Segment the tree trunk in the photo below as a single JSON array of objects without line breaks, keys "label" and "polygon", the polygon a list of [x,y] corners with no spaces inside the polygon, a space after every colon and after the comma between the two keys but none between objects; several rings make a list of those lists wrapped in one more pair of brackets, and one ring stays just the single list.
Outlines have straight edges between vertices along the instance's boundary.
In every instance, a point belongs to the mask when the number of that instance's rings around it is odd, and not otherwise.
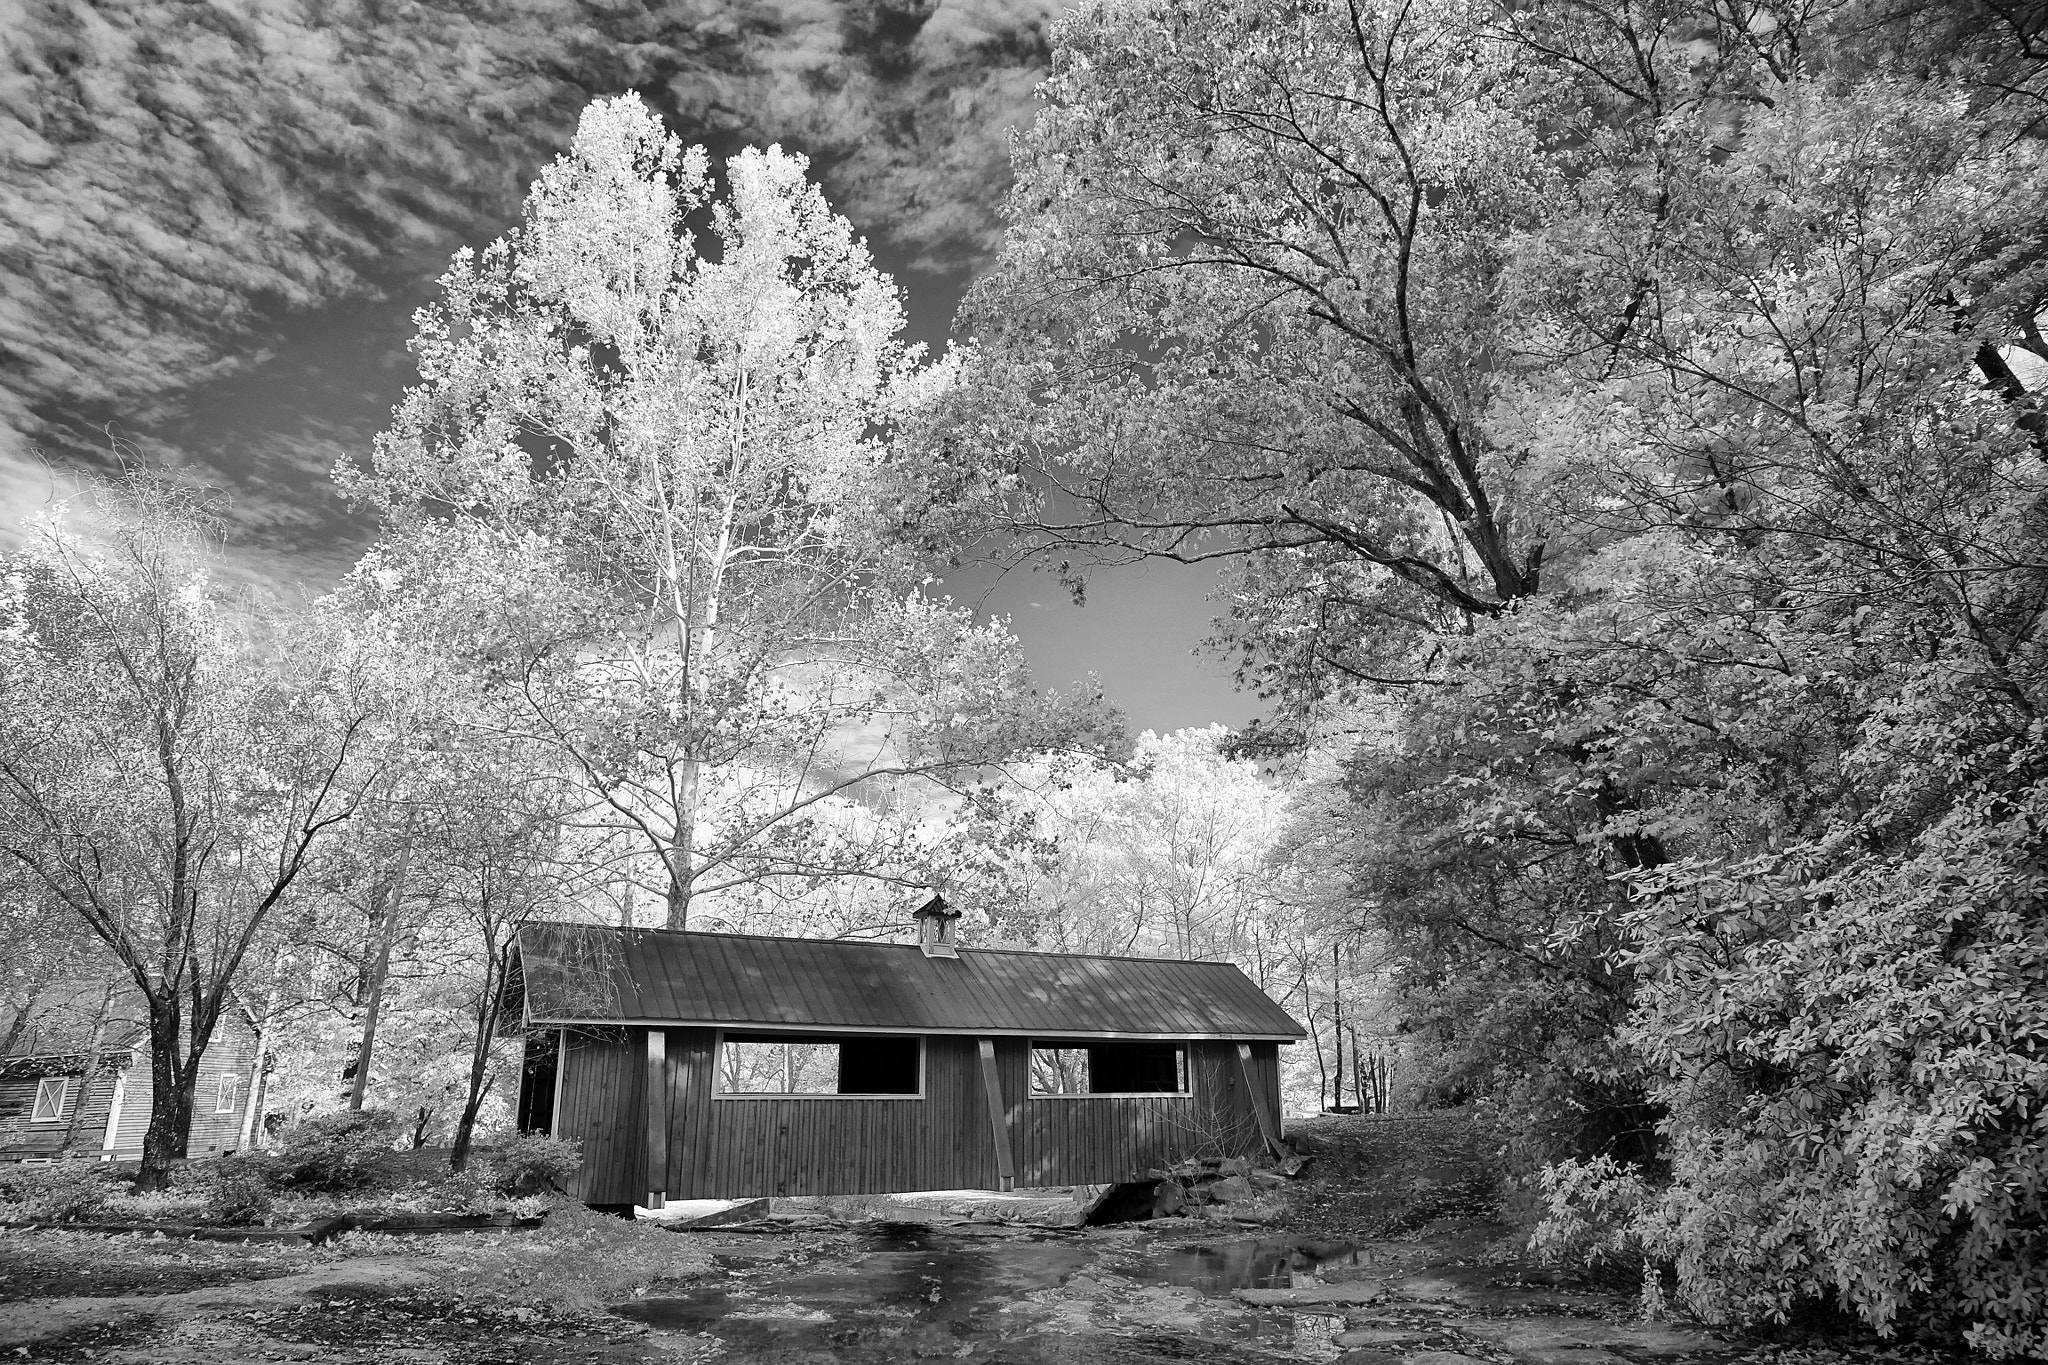
[{"label": "tree trunk", "polygon": [[397,932],[400,902],[411,856],[410,827],[402,848],[397,868],[380,895],[382,909],[377,952],[373,963],[362,1036],[355,1061],[355,1069],[348,1107],[351,1111],[360,1111],[364,1105],[382,1000],[388,978],[389,963]]},{"label": "tree trunk", "polygon": [[666,899],[666,928],[686,929],[694,870],[692,865],[691,842],[694,834],[695,810],[699,777],[699,763],[692,759],[680,762],[676,788],[680,798],[671,845],[664,855],[669,878]]},{"label": "tree trunk", "polygon": [[457,1124],[451,1156],[451,1170],[458,1173],[465,1170],[471,1151],[477,1114],[492,1085],[492,1078],[483,1073],[483,1067],[481,1063],[472,1067],[471,1090]]},{"label": "tree trunk", "polygon": [[478,1006],[476,1031],[472,1043],[472,1057],[465,1103],[458,1120],[450,1159],[452,1172],[466,1170],[477,1115],[492,1083],[488,1071],[489,1055],[500,1017],[499,996],[510,954],[509,948],[491,954]]},{"label": "tree trunk", "polygon": [[187,1156],[197,1066],[182,1066],[179,1054],[181,1016],[175,999],[148,999],[150,1017],[151,1116],[143,1141],[141,1163],[136,1182],[138,1192],[156,1192],[167,1187],[171,1163]]},{"label": "tree trunk", "polygon": [[1333,981],[1332,1012],[1334,1057],[1332,1081],[1335,1093],[1332,1108],[1342,1109],[1342,1089],[1345,1072],[1343,1043],[1345,1026],[1343,1020],[1341,1001],[1342,987],[1341,946],[1333,942]]},{"label": "tree trunk", "polygon": [[265,1075],[269,1062],[269,1037],[277,1011],[286,964],[285,954],[280,950],[273,966],[272,978],[265,1002],[263,1013],[256,1025],[257,1038],[248,1091],[244,1101],[244,1114],[237,1141],[237,1151],[248,1152],[256,1140]]}]

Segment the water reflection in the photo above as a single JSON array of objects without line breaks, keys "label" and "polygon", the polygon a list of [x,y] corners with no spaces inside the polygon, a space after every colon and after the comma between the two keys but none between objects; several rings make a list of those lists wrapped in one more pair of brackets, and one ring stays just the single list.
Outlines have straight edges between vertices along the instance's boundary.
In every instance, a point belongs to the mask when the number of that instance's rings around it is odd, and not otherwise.
[{"label": "water reflection", "polygon": [[1342,1317],[1251,1308],[1220,1296],[1238,1287],[1285,1287],[1329,1269],[1361,1263],[1352,1246],[1261,1239],[1139,1249],[1126,1240],[1108,1242],[1062,1236],[984,1240],[919,1225],[885,1225],[861,1240],[854,1254],[787,1266],[767,1254],[717,1257],[729,1274],[716,1284],[636,1301],[615,1311],[663,1332],[712,1336],[729,1362],[831,1361],[836,1365],[902,1365],[906,1361],[948,1359],[979,1365],[1035,1365],[1096,1360],[1104,1338],[1114,1338],[1118,1363],[1182,1360],[1190,1338],[1202,1341],[1205,1361],[1257,1360],[1278,1346],[1300,1361],[1333,1360]]},{"label": "water reflection", "polygon": [[1138,1278],[1219,1293],[1238,1288],[1289,1288],[1304,1280],[1312,1280],[1328,1270],[1363,1266],[1363,1253],[1350,1244],[1256,1240],[1157,1249],[1143,1258],[1132,1274]]}]

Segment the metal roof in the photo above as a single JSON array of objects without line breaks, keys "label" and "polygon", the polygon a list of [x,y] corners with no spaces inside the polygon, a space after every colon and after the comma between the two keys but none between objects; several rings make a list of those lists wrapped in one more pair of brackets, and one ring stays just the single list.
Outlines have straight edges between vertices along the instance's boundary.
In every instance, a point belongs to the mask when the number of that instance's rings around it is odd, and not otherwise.
[{"label": "metal roof", "polygon": [[131,1048],[105,1048],[97,1054],[87,1051],[68,1053],[43,1053],[0,1057],[0,1080],[21,1080],[66,1075],[78,1075],[90,1071],[124,1069],[132,1060]]},{"label": "metal roof", "polygon": [[526,926],[519,938],[527,1024],[621,1023],[889,1032],[1027,1035],[1051,1038],[1127,1037],[1292,1040],[1306,1035],[1301,1027],[1232,963],[961,948],[957,959],[928,957],[914,945],[542,923]]}]

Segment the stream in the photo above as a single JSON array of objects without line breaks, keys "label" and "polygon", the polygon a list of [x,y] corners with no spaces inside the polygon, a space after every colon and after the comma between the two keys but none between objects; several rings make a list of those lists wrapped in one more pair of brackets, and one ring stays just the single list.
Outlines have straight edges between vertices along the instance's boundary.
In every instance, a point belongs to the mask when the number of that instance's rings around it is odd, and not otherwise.
[{"label": "stream", "polygon": [[1728,1360],[1741,1353],[1701,1331],[1632,1321],[1625,1299],[1534,1282],[1500,1267],[1476,1267],[1443,1242],[1387,1242],[1357,1246],[1229,1235],[1205,1239],[1193,1228],[1164,1233],[1133,1228],[1037,1233],[1004,1228],[886,1224],[807,1246],[767,1237],[720,1237],[713,1261],[724,1274],[700,1284],[665,1286],[614,1311],[647,1327],[679,1361],[716,1359],[728,1365],[874,1365],[949,1360],[988,1365],[1157,1365],[1166,1363],[1340,1362],[1345,1365],[1454,1365],[1527,1360],[1534,1365],[1623,1365]]}]

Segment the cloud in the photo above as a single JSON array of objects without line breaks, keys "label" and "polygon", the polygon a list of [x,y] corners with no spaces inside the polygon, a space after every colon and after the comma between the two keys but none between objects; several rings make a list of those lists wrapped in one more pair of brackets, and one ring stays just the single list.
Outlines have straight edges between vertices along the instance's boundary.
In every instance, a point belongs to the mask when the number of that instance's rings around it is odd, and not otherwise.
[{"label": "cloud", "polygon": [[690,138],[723,150],[774,139],[808,152],[836,205],[872,238],[883,261],[953,281],[986,259],[996,239],[995,207],[1007,182],[1006,129],[1028,119],[1052,6],[1041,0],[648,0],[247,0],[231,6],[168,0],[0,0],[0,499],[12,513],[47,483],[31,447],[74,461],[103,458],[111,430],[232,490],[251,553],[322,574],[364,535],[335,500],[325,474],[337,454],[363,449],[403,383],[405,319],[456,244],[486,240],[514,219],[527,182],[566,139],[591,96],[638,87]]}]

